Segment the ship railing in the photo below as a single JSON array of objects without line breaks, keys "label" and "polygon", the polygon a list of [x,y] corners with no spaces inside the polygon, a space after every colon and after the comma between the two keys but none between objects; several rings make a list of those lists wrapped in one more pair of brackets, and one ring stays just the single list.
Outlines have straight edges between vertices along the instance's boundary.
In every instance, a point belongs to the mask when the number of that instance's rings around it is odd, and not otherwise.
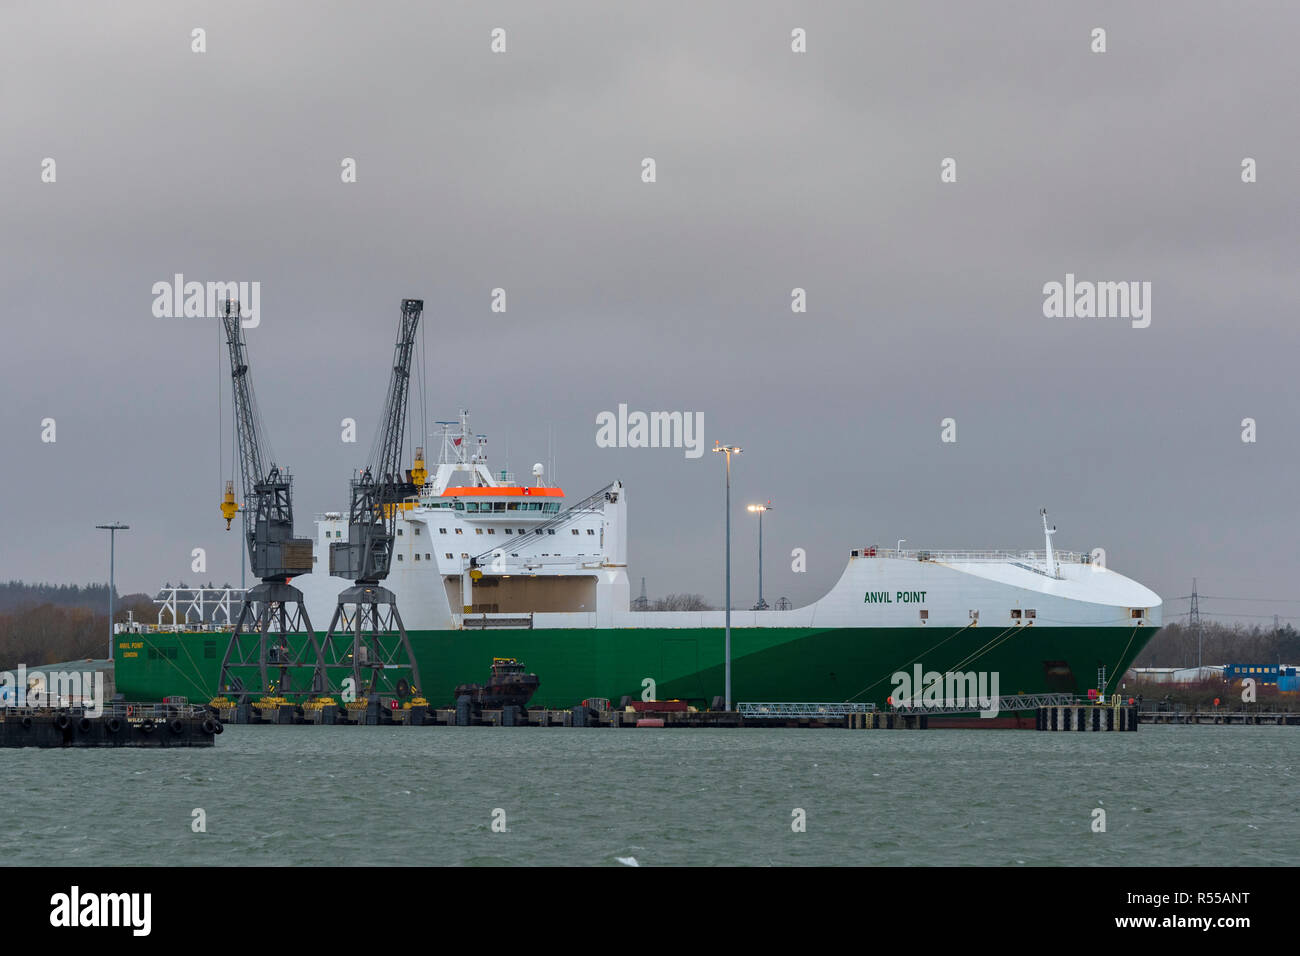
[{"label": "ship railing", "polygon": [[[1034,694],[1000,696],[996,702],[996,707],[986,708],[1001,713],[1012,713],[1047,706],[1068,706],[1076,703],[1076,695],[1063,693]],[[970,698],[963,701],[951,701],[943,700],[934,704],[894,705],[893,712],[904,714],[954,714],[979,713],[985,710],[976,699]]]},{"label": "ship railing", "polygon": [[140,703],[121,701],[113,701],[104,705],[104,713],[132,719],[152,718],[156,720],[169,719],[173,717],[200,717],[208,715],[211,711],[207,705],[194,704],[187,701],[179,702],[160,702]]},{"label": "ship railing", "polygon": [[[25,703],[20,706],[6,702],[0,704],[0,714],[9,717],[36,716],[50,713],[54,711],[64,711],[74,714],[79,714],[87,710],[93,709],[93,703],[88,703],[83,700],[74,701],[62,696],[58,701],[52,700],[39,703]],[[28,692],[27,697],[36,696],[36,692]]]},{"label": "ship railing", "polygon": [[[1022,550],[969,550],[895,549],[875,547],[852,549],[852,557],[876,557],[909,560],[949,562],[955,563],[968,562],[1011,562],[1037,561],[1046,565],[1046,551]],[[1054,551],[1052,556],[1058,564],[1091,564],[1093,560],[1090,552]]]},{"label": "ship railing", "polygon": [[[102,715],[136,719],[152,718],[157,721],[178,717],[204,717],[211,711],[206,705],[157,702],[143,703],[120,701],[109,701],[102,705]],[[75,717],[96,709],[86,702],[51,702],[47,704],[16,706],[0,706],[0,714],[7,718],[48,715],[52,712],[65,712]]]},{"label": "ship railing", "polygon": [[461,625],[463,629],[483,629],[506,628],[529,629],[533,627],[533,613],[487,612],[480,612],[461,615]]},{"label": "ship railing", "polygon": [[743,702],[737,704],[738,713],[749,718],[777,718],[800,717],[814,718],[835,717],[876,711],[875,703],[822,702]]},{"label": "ship railing", "polygon": [[158,606],[158,626],[165,627],[164,617],[169,615],[172,627],[181,629],[205,623],[216,623],[219,617],[228,625],[233,625],[247,594],[247,590],[228,586],[220,588],[202,587],[190,587],[182,584],[178,586],[166,585],[152,601]]},{"label": "ship railing", "polygon": [[[115,634],[122,636],[133,634],[179,633],[232,633],[234,629],[234,624],[219,624],[195,622],[175,624],[147,624],[139,622],[130,622],[115,624]],[[279,633],[275,628],[270,628],[268,633]]]}]

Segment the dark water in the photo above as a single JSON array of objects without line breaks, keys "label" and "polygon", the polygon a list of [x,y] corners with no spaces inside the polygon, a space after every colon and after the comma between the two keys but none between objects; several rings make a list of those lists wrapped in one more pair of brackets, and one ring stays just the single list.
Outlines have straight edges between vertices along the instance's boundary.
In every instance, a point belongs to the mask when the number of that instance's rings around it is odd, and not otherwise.
[{"label": "dark water", "polygon": [[[1011,866],[1113,864],[1124,865],[1295,864],[1300,843],[1300,802],[1295,799],[1300,732],[1291,727],[1143,727],[1134,734],[1057,734],[999,731],[637,730],[524,728],[231,727],[210,750],[5,751],[0,815],[7,845],[27,863],[126,864],[618,865],[621,857],[646,865],[986,864]],[[193,809],[206,810],[207,833],[192,832]],[[1092,833],[1093,809],[1106,810],[1106,833]],[[793,809],[806,812],[806,832],[792,832]],[[496,809],[504,811],[506,833],[492,830]]]}]

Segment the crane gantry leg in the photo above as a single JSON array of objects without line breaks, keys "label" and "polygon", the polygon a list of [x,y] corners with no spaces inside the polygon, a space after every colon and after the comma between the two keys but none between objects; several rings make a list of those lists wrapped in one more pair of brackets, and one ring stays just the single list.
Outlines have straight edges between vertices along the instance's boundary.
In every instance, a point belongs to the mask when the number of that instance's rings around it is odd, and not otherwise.
[{"label": "crane gantry leg", "polygon": [[[286,583],[262,582],[247,593],[222,661],[220,691],[246,701],[251,694],[287,697],[306,697],[321,694],[328,684],[323,649],[312,626],[300,590]],[[295,686],[295,675],[311,668],[311,677],[302,688]]]},{"label": "crane gantry leg", "polygon": [[[351,671],[352,689],[357,697],[386,693],[395,696],[418,694],[421,686],[419,670],[393,594],[389,589],[375,585],[357,585],[341,593],[325,639],[326,667],[333,673],[340,673],[345,667]],[[340,685],[330,687],[330,693],[340,693],[345,689]]]}]

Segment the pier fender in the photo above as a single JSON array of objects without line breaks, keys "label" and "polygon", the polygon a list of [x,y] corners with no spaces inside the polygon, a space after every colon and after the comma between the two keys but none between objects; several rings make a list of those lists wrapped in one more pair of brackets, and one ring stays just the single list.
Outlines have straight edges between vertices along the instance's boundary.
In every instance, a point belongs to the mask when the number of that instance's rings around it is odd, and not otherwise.
[{"label": "pier fender", "polygon": [[217,723],[213,718],[209,717],[204,719],[202,726],[203,733],[214,735],[219,732]]},{"label": "pier fender", "polygon": [[83,734],[89,733],[93,725],[89,717],[83,715],[78,722],[77,727],[78,731]]},{"label": "pier fender", "polygon": [[152,717],[147,717],[140,723],[140,731],[146,734],[151,734],[155,729],[155,723]]},{"label": "pier fender", "polygon": [[55,728],[61,731],[67,730],[71,724],[71,717],[66,713],[60,712],[54,719],[53,723]]},{"label": "pier fender", "polygon": [[184,722],[178,717],[173,717],[168,722],[168,727],[172,734],[179,735],[184,732]]},{"label": "pier fender", "polygon": [[24,716],[21,721],[21,726],[24,731],[29,731],[32,727],[33,721],[31,716]]},{"label": "pier fender", "polygon": [[120,732],[122,728],[122,723],[120,718],[113,716],[107,722],[107,729],[110,734],[116,734]]}]

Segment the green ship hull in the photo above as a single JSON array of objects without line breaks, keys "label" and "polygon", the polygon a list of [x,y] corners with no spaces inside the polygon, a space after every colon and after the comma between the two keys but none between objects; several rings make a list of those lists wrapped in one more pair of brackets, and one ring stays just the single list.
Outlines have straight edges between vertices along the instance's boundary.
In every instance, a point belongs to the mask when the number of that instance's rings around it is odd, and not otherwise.
[{"label": "green ship hull", "polygon": [[[1103,668],[1110,693],[1158,627],[1025,627],[1007,629],[968,627],[953,631],[934,628],[732,628],[732,698],[738,702],[863,702],[883,706],[894,689],[893,675],[920,664],[925,671],[996,673],[1000,694],[1083,693],[1096,686]],[[600,629],[509,629],[416,631],[409,634],[420,675],[417,690],[435,706],[450,706],[455,685],[486,680],[493,657],[516,657],[541,679],[530,705],[567,709],[588,698],[681,699],[705,705],[724,693],[724,631],[720,628],[604,628]],[[203,702],[231,689],[221,687],[221,666],[230,637],[227,631],[149,631],[117,634],[115,657],[116,691],[131,701],[150,701],[176,695]],[[310,668],[272,668],[271,676],[300,691],[310,686]],[[389,669],[378,691],[389,694],[404,671]],[[327,669],[332,687],[352,672],[344,666]],[[342,659],[327,648],[326,660]],[[245,679],[248,686],[259,686],[259,679]]]}]

